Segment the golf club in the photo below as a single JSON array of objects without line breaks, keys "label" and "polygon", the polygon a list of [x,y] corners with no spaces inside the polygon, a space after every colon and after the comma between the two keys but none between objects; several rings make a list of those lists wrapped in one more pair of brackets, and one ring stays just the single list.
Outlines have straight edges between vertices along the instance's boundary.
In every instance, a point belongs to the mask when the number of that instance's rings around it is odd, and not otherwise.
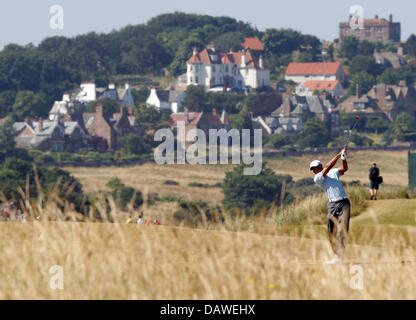
[{"label": "golf club", "polygon": [[352,127],[349,131],[349,133],[347,141],[345,145],[345,147],[347,147],[350,141],[352,132],[358,123],[359,119],[360,121],[360,116],[356,116],[355,119],[356,119],[355,122]]}]

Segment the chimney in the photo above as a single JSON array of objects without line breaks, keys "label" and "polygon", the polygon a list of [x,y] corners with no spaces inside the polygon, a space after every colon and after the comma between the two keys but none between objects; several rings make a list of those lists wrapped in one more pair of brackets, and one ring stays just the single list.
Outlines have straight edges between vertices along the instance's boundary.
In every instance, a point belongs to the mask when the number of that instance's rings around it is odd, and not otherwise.
[{"label": "chimney", "polygon": [[356,96],[359,100],[360,96],[360,92],[359,85],[357,82],[356,87]]},{"label": "chimney", "polygon": [[209,49],[215,52],[215,46],[213,42],[212,42],[208,44],[208,49]]},{"label": "chimney", "polygon": [[375,18],[375,19],[379,19],[379,17],[376,13]]},{"label": "chimney", "polygon": [[193,50],[193,54],[194,56],[198,54],[198,52],[197,47],[194,47]]},{"label": "chimney", "polygon": [[131,105],[129,106],[128,107],[128,114],[130,115],[134,115],[133,108],[133,106]]},{"label": "chimney", "polygon": [[233,53],[233,48],[230,48],[229,51],[229,53]]},{"label": "chimney", "polygon": [[188,110],[186,107],[184,110],[184,118],[185,124],[188,124],[189,122]]},{"label": "chimney", "polygon": [[212,113],[214,116],[217,116],[217,112],[215,108],[213,108]]},{"label": "chimney", "polygon": [[120,110],[120,114],[122,118],[124,116],[127,115],[127,109],[125,105],[121,105]]},{"label": "chimney", "polygon": [[391,13],[389,16],[389,22],[393,22],[393,16]]},{"label": "chimney", "polygon": [[38,132],[41,133],[43,132],[43,119],[41,118],[39,118],[38,123]]},{"label": "chimney", "polygon": [[241,53],[242,51],[241,63],[241,67],[246,67],[245,52],[245,50],[243,49],[242,49]]},{"label": "chimney", "polygon": [[63,99],[62,100],[66,102],[69,102],[70,101],[69,94],[66,90],[63,95]]},{"label": "chimney", "polygon": [[130,84],[128,80],[125,84],[125,89],[128,90],[130,89]]},{"label": "chimney", "polygon": [[115,89],[115,83],[114,82],[110,82],[108,86],[108,89],[113,90]]},{"label": "chimney", "polygon": [[103,105],[100,103],[96,105],[96,116],[104,117],[103,116]]}]

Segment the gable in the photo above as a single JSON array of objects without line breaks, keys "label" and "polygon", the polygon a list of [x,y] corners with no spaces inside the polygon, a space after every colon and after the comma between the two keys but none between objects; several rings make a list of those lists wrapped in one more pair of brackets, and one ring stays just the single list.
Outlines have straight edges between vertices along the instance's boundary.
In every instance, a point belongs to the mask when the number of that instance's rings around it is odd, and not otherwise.
[{"label": "gable", "polygon": [[27,125],[26,125],[24,129],[16,136],[20,137],[29,136],[34,136],[36,135],[34,131]]}]

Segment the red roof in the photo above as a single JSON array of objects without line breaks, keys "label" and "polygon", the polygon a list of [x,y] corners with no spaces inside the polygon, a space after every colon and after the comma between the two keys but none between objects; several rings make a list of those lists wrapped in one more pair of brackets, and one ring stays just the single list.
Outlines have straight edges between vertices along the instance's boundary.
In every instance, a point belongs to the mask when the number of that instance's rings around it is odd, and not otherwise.
[{"label": "red roof", "polygon": [[339,62],[319,63],[291,63],[289,64],[285,74],[288,75],[335,75],[338,70],[341,66]]},{"label": "red roof", "polygon": [[312,90],[334,90],[335,88],[339,83],[339,81],[338,80],[330,81],[322,80],[324,81],[314,81],[310,80],[312,81],[306,81],[303,83],[303,87]]},{"label": "red roof", "polygon": [[[211,60],[210,55],[218,55],[218,64],[236,64],[239,68],[241,65],[242,52],[230,52],[218,51],[212,52],[206,48],[198,53],[193,55],[189,60],[188,58],[188,63],[197,63],[210,64],[215,63]],[[249,49],[245,53],[246,66],[252,67],[259,68],[259,63],[257,59],[253,55]]]},{"label": "red roof", "polygon": [[242,47],[247,50],[247,49],[263,51],[264,49],[262,44],[260,40],[256,37],[246,37],[242,43],[241,44]]},{"label": "red roof", "polygon": [[364,24],[388,24],[388,21],[387,21],[383,19],[364,19]]}]

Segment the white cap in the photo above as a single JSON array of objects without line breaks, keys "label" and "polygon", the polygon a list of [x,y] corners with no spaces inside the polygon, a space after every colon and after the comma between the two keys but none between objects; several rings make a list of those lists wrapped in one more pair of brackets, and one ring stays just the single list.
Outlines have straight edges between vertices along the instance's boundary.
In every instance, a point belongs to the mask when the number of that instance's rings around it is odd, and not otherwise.
[{"label": "white cap", "polygon": [[312,170],[312,168],[317,167],[322,164],[321,163],[319,160],[313,160],[310,164],[310,170]]}]

